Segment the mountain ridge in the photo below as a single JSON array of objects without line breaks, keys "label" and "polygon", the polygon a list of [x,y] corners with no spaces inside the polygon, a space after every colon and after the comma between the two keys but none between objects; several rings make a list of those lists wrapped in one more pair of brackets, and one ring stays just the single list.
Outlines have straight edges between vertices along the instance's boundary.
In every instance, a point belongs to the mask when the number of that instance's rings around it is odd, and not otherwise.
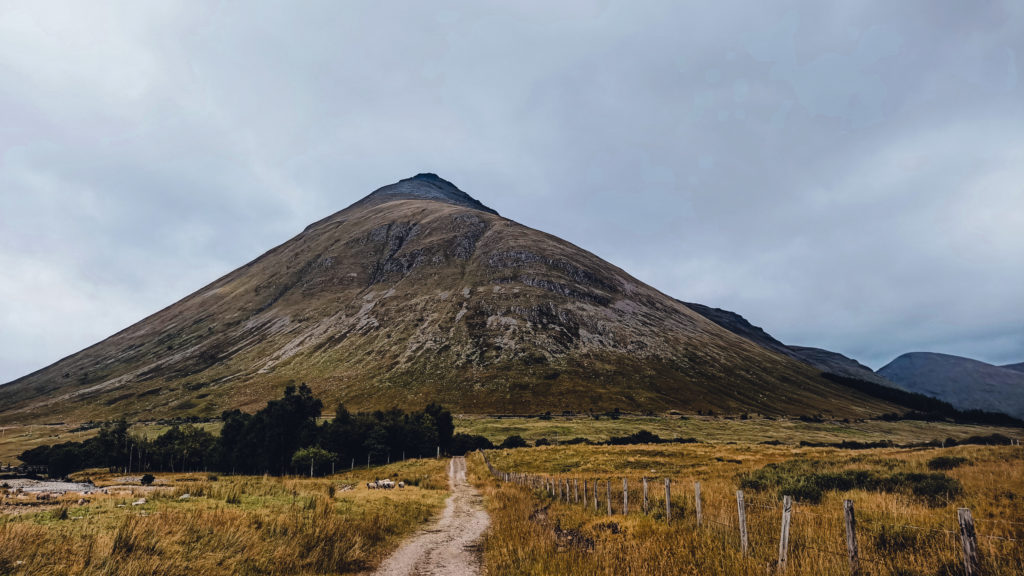
[{"label": "mountain ridge", "polygon": [[766,332],[763,328],[753,325],[740,314],[719,308],[694,303],[682,302],[688,307],[722,327],[767,349],[790,357],[826,373],[892,387],[892,383],[857,361],[839,353],[817,348],[784,344]]}]

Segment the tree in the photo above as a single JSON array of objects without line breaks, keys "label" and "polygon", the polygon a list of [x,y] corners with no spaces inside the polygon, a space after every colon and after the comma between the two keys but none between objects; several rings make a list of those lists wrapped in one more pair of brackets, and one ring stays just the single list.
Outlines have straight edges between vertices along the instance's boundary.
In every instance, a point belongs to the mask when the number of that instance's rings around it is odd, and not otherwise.
[{"label": "tree", "polygon": [[460,456],[472,451],[482,449],[490,449],[494,446],[486,437],[478,435],[470,435],[462,433],[454,434],[449,450],[449,453],[456,456]]},{"label": "tree", "polygon": [[216,463],[215,452],[217,441],[213,435],[191,424],[180,426],[176,425],[160,436],[153,442],[152,451],[152,458],[158,469],[188,471],[202,470]]},{"label": "tree", "polygon": [[310,471],[310,476],[313,476],[315,471],[320,471],[325,465],[336,461],[337,455],[327,451],[318,446],[310,446],[297,450],[292,457],[291,462],[293,467],[303,470],[308,467]]},{"label": "tree", "polygon": [[436,426],[438,444],[442,449],[446,450],[450,447],[455,428],[451,412],[439,404],[431,403],[423,410],[432,417]]},{"label": "tree", "polygon": [[499,447],[503,449],[519,448],[528,446],[527,442],[519,435],[512,435],[505,438]]}]

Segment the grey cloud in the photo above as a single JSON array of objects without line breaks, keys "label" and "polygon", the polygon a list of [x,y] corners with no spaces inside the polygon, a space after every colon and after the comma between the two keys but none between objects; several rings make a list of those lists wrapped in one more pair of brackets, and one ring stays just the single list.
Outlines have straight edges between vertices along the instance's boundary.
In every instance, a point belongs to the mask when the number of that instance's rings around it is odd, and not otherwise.
[{"label": "grey cloud", "polygon": [[0,14],[0,260],[0,381],[9,380],[90,344],[198,288],[380,186],[421,171],[436,171],[502,214],[580,244],[673,296],[736,310],[787,342],[830,347],[877,367],[904,351],[925,350],[963,354],[999,363],[1024,360],[1024,282],[1023,105],[1019,68],[1024,48],[1024,10],[1019,3],[861,2],[718,3],[713,7],[673,2],[341,3],[149,4],[14,3]]}]

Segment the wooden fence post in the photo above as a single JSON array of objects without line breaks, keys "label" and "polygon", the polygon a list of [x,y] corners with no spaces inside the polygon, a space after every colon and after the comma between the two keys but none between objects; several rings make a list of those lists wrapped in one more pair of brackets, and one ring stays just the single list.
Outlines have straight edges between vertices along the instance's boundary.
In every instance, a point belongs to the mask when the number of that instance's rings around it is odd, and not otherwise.
[{"label": "wooden fence post", "polygon": [[648,482],[647,479],[645,476],[642,481],[643,485],[643,509],[645,515],[649,512]]},{"label": "wooden fence post", "polygon": [[599,480],[595,479],[593,487],[593,494],[594,508],[596,514],[599,510],[599,506],[598,489]]},{"label": "wooden fence post", "polygon": [[779,549],[778,564],[777,564],[779,573],[785,571],[788,556],[788,549],[792,504],[792,498],[789,496],[784,496],[783,505],[782,520]]},{"label": "wooden fence post", "polygon": [[960,529],[962,543],[965,572],[967,576],[975,576],[980,573],[980,566],[973,518],[970,510],[966,508],[960,508],[958,511],[958,518]]},{"label": "wooden fence post", "polygon": [[742,490],[738,490],[736,494],[737,499],[738,515],[741,551],[745,558],[748,554],[748,539],[746,519],[744,495]]},{"label": "wooden fence post", "polygon": [[579,503],[579,488],[578,479],[574,477],[573,481],[574,503]]},{"label": "wooden fence post", "polygon": [[852,500],[844,500],[844,512],[847,542],[847,547],[851,574],[858,574],[860,567],[858,545],[856,535],[856,522],[854,504]]},{"label": "wooden fence post", "polygon": [[610,494],[610,478],[606,482],[606,494],[607,510],[609,517],[613,514],[611,497]]},{"label": "wooden fence post", "polygon": [[665,511],[666,521],[669,522],[671,521],[671,482],[670,478],[665,478]]},{"label": "wooden fence post", "polygon": [[629,503],[628,490],[628,480],[625,478],[623,478],[623,509],[622,513],[624,516],[628,515],[628,507]]},{"label": "wooden fence post", "polygon": [[584,507],[585,509],[588,501],[587,498],[587,479],[584,479],[583,482],[582,500]]},{"label": "wooden fence post", "polygon": [[569,480],[565,479],[564,483],[565,491],[565,501],[566,503],[570,503],[570,487]]},{"label": "wooden fence post", "polygon": [[699,481],[695,483],[695,501],[696,523],[699,528],[702,524],[702,509],[701,486]]}]

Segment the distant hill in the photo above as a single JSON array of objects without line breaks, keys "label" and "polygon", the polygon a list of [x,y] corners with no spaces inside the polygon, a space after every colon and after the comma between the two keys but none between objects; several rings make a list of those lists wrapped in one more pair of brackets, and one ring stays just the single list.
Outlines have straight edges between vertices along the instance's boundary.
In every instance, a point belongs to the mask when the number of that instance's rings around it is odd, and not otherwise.
[{"label": "distant hill", "polygon": [[1024,418],[1024,373],[1012,367],[999,367],[972,359],[937,353],[916,352],[902,355],[881,369],[879,373],[903,389],[932,396],[950,403],[960,410],[975,409],[1005,413],[1018,418]]},{"label": "distant hill", "polygon": [[1013,364],[1001,366],[1004,368],[1020,372],[1024,372],[1024,363],[1016,363],[1018,364]]},{"label": "distant hill", "polygon": [[449,182],[433,174],[421,174],[377,190],[351,206],[307,227],[301,234],[171,306],[89,348],[0,388],[0,422],[79,421],[117,417],[148,419],[177,416],[209,417],[234,408],[252,410],[278,395],[286,384],[306,382],[329,407],[341,400],[354,409],[419,408],[438,401],[462,413],[535,413],[547,411],[669,410],[867,417],[900,409],[895,405],[831,381],[789,349],[760,345],[758,333],[737,333],[682,304],[577,246],[502,217]]}]

